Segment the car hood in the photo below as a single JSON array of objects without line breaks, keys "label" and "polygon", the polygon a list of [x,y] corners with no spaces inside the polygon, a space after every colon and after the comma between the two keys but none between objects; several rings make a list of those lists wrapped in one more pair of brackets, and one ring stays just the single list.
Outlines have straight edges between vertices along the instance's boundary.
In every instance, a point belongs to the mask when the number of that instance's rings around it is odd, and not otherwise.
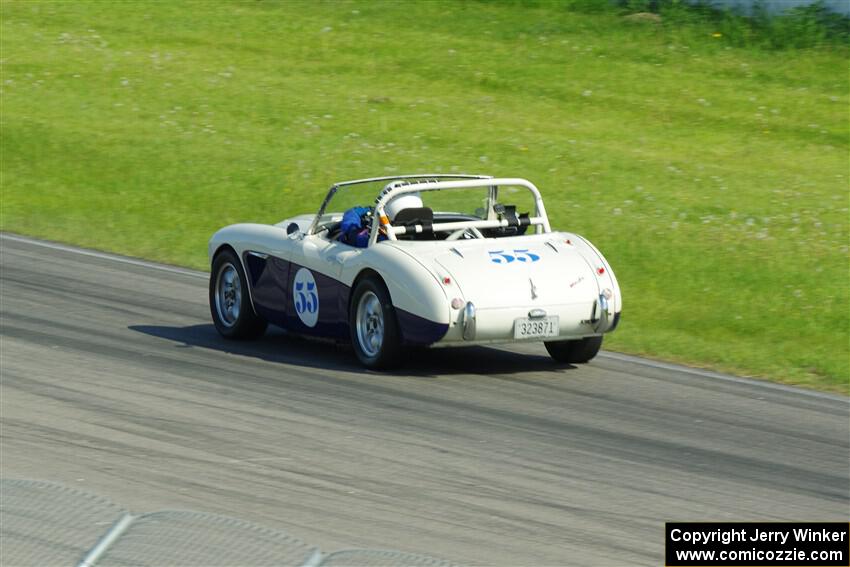
[{"label": "car hood", "polygon": [[440,278],[451,277],[466,301],[472,301],[478,309],[530,306],[546,306],[572,304],[590,304],[599,297],[600,283],[592,259],[588,259],[577,249],[551,234],[493,239],[425,243],[415,242],[402,242],[394,243],[434,271]]}]

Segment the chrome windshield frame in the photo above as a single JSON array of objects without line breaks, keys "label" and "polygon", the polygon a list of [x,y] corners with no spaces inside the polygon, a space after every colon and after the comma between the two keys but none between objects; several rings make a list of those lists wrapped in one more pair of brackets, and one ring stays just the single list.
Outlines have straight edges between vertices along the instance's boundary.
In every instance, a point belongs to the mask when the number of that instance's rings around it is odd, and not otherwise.
[{"label": "chrome windshield frame", "polygon": [[372,183],[389,182],[382,190],[378,191],[374,203],[377,204],[380,198],[391,186],[396,187],[409,184],[413,181],[424,183],[433,183],[439,180],[485,180],[493,177],[485,175],[463,174],[413,174],[409,175],[388,176],[368,178],[337,182],[331,186],[306,234],[309,235],[316,234],[319,222],[332,199],[339,189],[349,186]]}]

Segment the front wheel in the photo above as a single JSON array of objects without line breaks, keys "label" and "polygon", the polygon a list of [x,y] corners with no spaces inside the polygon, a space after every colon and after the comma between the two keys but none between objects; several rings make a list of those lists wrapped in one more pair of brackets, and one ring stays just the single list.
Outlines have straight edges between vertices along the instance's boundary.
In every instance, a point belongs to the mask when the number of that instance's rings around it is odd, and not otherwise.
[{"label": "front wheel", "polygon": [[583,339],[563,341],[553,341],[545,342],[544,344],[551,357],[558,362],[571,363],[584,363],[594,358],[600,350],[603,338],[601,335],[596,337],[588,337]]},{"label": "front wheel", "polygon": [[218,332],[226,338],[235,339],[247,339],[259,337],[266,331],[267,322],[255,314],[248,295],[247,282],[242,266],[234,252],[230,250],[224,250],[215,257],[210,275],[209,298],[210,308],[213,321]]},{"label": "front wheel", "polygon": [[399,364],[402,352],[401,340],[393,306],[388,292],[382,281],[374,277],[367,277],[358,283],[354,290],[349,316],[351,340],[356,356],[365,367],[372,369],[387,369]]}]

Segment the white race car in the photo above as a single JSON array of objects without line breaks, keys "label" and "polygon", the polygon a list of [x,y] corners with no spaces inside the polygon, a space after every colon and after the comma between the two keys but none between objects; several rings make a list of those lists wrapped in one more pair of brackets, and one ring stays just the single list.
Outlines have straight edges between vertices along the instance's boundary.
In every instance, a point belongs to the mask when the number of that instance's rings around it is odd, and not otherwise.
[{"label": "white race car", "polygon": [[551,356],[559,362],[578,363],[592,359],[600,349],[603,334],[616,329],[623,304],[615,274],[601,253],[584,238],[569,232],[552,232],[538,188],[525,179],[467,175],[403,175],[334,183],[316,214],[294,216],[274,225],[235,224],[215,232],[208,245],[211,264],[209,299],[213,322],[224,338],[243,339],[261,336],[270,322],[292,333],[351,341],[356,355],[366,368],[390,368],[401,361],[405,346],[455,346],[542,340]]}]

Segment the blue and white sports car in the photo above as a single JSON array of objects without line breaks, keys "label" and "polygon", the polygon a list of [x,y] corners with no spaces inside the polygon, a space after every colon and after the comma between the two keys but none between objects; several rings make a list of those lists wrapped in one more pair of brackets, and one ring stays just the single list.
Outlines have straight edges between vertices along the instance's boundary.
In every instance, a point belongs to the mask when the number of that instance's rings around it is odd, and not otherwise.
[{"label": "blue and white sports car", "polygon": [[209,299],[214,325],[225,338],[243,339],[261,336],[269,322],[293,333],[351,341],[357,357],[366,367],[380,369],[400,363],[405,346],[455,346],[541,340],[555,360],[572,363],[586,362],[598,354],[604,333],[616,329],[623,304],[615,274],[601,253],[590,242],[573,233],[552,231],[539,190],[527,180],[470,175],[406,175],[339,182],[332,186],[317,213],[294,216],[274,225],[235,224],[215,232],[208,245],[211,264]]}]

